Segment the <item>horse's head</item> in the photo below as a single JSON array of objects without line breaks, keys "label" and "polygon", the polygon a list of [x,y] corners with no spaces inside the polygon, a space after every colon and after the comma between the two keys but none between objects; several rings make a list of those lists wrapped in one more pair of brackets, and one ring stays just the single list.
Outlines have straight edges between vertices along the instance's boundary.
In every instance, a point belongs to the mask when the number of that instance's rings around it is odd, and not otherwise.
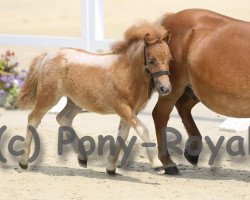
[{"label": "horse's head", "polygon": [[[132,26],[125,31],[124,36],[124,40],[115,43],[111,48],[114,53],[119,53],[128,52],[129,57],[130,61],[134,63],[137,67],[142,66],[142,59],[144,59],[144,66],[146,71],[150,76],[153,80],[156,87],[160,95],[166,95],[170,93],[171,89],[171,85],[169,79],[169,64],[172,58],[168,45],[168,43],[170,40],[170,32],[166,30],[163,26],[157,24],[146,22],[144,22],[137,25]],[[144,55],[144,58],[141,57]]]},{"label": "horse's head", "polygon": [[158,92],[160,96],[168,95],[171,91],[171,86],[169,78],[170,73],[169,72],[169,64],[172,59],[172,58],[168,45],[168,43],[170,39],[170,35],[169,31],[166,30],[164,34],[163,33],[161,38],[157,37],[157,38],[153,36],[148,33],[145,35],[144,40],[145,45],[144,50],[145,69],[146,71],[150,76],[153,80]]}]

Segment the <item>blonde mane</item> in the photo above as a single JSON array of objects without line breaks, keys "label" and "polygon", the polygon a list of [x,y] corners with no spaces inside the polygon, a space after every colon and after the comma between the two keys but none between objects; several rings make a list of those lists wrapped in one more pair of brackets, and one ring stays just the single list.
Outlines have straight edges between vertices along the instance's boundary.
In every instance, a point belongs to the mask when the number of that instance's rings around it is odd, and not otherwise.
[{"label": "blonde mane", "polygon": [[148,40],[152,41],[152,43],[154,43],[163,39],[166,33],[166,29],[162,26],[158,24],[155,24],[147,22],[142,22],[144,23],[140,23],[137,25],[132,26],[126,30],[124,34],[124,38],[122,41],[118,41],[114,43],[111,47],[111,51],[116,54],[122,53],[128,50],[131,45],[138,42],[144,41],[146,35],[148,35]]},{"label": "blonde mane", "polygon": [[165,21],[170,17],[176,13],[170,12],[168,13],[167,13],[163,15],[156,20],[155,20],[154,24],[160,25],[164,25],[163,22]]}]

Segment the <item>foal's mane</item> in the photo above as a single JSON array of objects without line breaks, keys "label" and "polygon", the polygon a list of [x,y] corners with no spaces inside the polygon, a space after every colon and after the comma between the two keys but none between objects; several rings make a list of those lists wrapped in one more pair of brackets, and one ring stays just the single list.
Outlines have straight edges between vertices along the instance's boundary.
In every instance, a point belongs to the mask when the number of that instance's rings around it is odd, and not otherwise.
[{"label": "foal's mane", "polygon": [[160,25],[164,25],[164,22],[168,20],[170,17],[171,19],[171,15],[172,16],[176,13],[171,12],[167,12],[169,13],[166,13],[157,19],[154,23]]},{"label": "foal's mane", "polygon": [[111,51],[116,54],[122,53],[128,50],[131,45],[132,45],[139,42],[140,43],[144,41],[146,35],[148,35],[148,39],[147,37],[148,42],[150,42],[154,43],[163,39],[166,33],[166,29],[162,26],[158,24],[150,23],[145,21],[143,22],[132,26],[127,29],[124,34],[124,39],[120,41],[115,42],[111,47]]}]

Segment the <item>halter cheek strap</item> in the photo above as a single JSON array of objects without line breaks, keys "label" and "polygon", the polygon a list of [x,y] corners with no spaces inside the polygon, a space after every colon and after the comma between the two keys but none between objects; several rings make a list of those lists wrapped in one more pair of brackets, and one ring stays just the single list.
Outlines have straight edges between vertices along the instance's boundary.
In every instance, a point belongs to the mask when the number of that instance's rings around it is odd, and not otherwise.
[{"label": "halter cheek strap", "polygon": [[147,65],[146,50],[146,44],[144,47],[144,61],[145,69],[144,67],[145,71],[150,75],[151,78],[161,77],[160,76],[166,75],[170,76],[170,72],[167,70],[161,70],[153,73],[148,69]]},{"label": "halter cheek strap", "polygon": [[155,86],[153,79],[154,78],[159,77],[165,75],[166,75],[170,76],[170,72],[167,70],[161,70],[157,72],[151,73],[149,69],[148,68],[147,64],[146,51],[146,46],[144,46],[144,62],[145,68],[144,66],[145,72],[147,72],[148,73],[150,77],[149,86],[148,94],[148,98],[150,98],[153,90]]}]

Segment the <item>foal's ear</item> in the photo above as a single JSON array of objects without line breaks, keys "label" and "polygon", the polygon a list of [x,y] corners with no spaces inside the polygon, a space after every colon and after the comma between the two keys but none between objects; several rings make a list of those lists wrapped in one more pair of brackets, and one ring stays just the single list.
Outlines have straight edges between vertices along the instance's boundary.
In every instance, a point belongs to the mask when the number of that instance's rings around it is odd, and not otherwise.
[{"label": "foal's ear", "polygon": [[145,34],[144,38],[144,42],[146,46],[151,45],[149,44],[153,44],[157,42],[157,39],[152,37],[150,34],[151,33],[146,33],[148,34]]},{"label": "foal's ear", "polygon": [[166,30],[166,34],[165,32],[163,39],[167,44],[170,42],[171,38],[171,34],[169,30]]}]

